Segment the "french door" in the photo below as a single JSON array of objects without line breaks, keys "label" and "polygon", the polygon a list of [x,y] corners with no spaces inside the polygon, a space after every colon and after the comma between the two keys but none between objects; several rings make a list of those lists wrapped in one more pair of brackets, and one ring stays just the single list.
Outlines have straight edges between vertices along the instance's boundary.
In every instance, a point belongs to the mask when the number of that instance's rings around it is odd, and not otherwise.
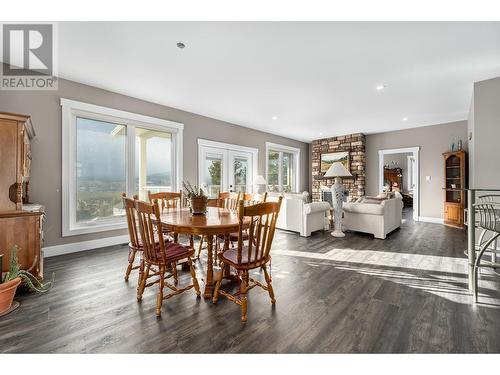
[{"label": "french door", "polygon": [[242,147],[236,145],[222,144],[215,142],[199,140],[199,183],[207,192],[209,197],[213,198],[217,197],[219,192],[225,191],[253,193],[253,182],[255,170],[254,163],[257,163],[256,156],[257,152],[252,149]]}]

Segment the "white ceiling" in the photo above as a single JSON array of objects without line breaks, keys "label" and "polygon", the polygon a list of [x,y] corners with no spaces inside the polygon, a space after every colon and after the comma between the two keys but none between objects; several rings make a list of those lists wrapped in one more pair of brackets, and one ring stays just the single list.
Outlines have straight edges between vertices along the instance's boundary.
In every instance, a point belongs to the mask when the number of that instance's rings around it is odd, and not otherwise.
[{"label": "white ceiling", "polygon": [[[243,23],[227,22],[97,23],[70,23],[59,23],[59,73],[61,77],[214,118],[304,141],[356,132],[374,133],[467,119],[473,82],[500,76],[500,23],[472,22],[403,23],[335,22],[320,23],[300,22]],[[175,44],[183,41],[188,46],[181,50]],[[380,92],[375,89],[380,83],[388,87]]]}]

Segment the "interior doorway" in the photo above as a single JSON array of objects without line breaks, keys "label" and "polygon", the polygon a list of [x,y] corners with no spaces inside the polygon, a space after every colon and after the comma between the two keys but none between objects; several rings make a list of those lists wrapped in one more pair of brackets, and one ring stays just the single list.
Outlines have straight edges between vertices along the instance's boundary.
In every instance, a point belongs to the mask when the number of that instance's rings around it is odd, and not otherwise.
[{"label": "interior doorway", "polygon": [[411,147],[407,148],[401,148],[395,149],[379,150],[379,191],[389,190],[399,192],[403,197],[404,206],[406,212],[412,210],[411,215],[415,221],[418,221],[420,209],[419,184],[419,153],[420,147]]}]

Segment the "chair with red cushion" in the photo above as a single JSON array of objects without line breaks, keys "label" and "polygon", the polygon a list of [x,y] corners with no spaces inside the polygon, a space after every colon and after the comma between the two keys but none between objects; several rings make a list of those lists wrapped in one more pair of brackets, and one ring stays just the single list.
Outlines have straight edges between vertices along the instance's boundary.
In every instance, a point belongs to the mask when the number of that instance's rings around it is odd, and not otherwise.
[{"label": "chair with red cushion", "polygon": [[[145,288],[159,283],[159,290],[157,296],[156,315],[160,317],[163,300],[183,292],[194,287],[197,296],[200,296],[199,284],[192,263],[191,258],[194,253],[194,248],[177,243],[164,240],[164,232],[160,218],[160,210],[157,199],[151,204],[141,201],[136,201],[135,204],[139,220],[140,235],[144,250],[144,254],[145,268],[138,291],[137,296],[138,301],[142,301],[142,296]],[[183,288],[177,288],[166,280],[174,275],[172,274],[165,276],[167,269],[176,263],[181,260],[185,260],[189,267],[192,279],[192,283]],[[150,276],[151,266],[155,267],[159,270]],[[156,280],[148,283],[148,278],[154,276],[159,276]],[[173,291],[164,296],[164,288],[166,287]],[[158,235],[158,241],[155,239]]]},{"label": "chair with red cushion", "polygon": [[142,260],[140,260],[140,264],[134,266],[134,264],[137,252],[142,253],[143,249],[142,245],[138,236],[137,226],[136,222],[137,218],[135,207],[135,201],[138,197],[134,195],[133,199],[127,198],[125,193],[121,194],[124,207],[126,214],[128,229],[130,240],[129,245],[128,243],[129,248],[128,265],[125,274],[125,281],[128,281],[131,271],[137,269],[139,270],[139,274],[138,283],[139,284],[144,269]]},{"label": "chair with red cushion", "polygon": [[[240,200],[241,193],[231,192],[219,192],[218,197],[215,203],[212,199],[211,206],[215,205],[216,207],[229,209],[232,210],[236,210],[238,206],[239,198]],[[196,257],[199,259],[203,245],[206,240],[205,236],[202,236],[200,240],[199,245],[198,252]],[[217,249],[219,246],[218,240],[215,245]],[[217,261],[214,259],[214,263]],[[218,236],[217,240],[219,239]]]},{"label": "chair with red cushion", "polygon": [[[265,194],[260,194],[244,193],[239,196],[243,201],[245,206],[252,205],[259,203],[265,202],[267,198],[267,192],[263,193]],[[234,243],[238,241],[239,234],[236,232],[229,234],[229,241],[234,248]],[[243,234],[243,240],[246,241],[248,240],[248,232],[244,230]],[[219,235],[218,238],[222,240],[225,239],[224,235]]]},{"label": "chair with red cushion", "polygon": [[[273,305],[276,301],[271,283],[271,279],[267,271],[267,264],[271,258],[270,254],[278,215],[280,210],[282,197],[279,197],[278,202],[265,202],[247,206],[244,205],[244,201],[240,201],[238,208],[239,223],[238,238],[238,245],[236,249],[230,248],[226,248],[223,252],[218,254],[222,269],[217,275],[215,289],[213,297],[213,303],[217,303],[219,293],[241,306],[241,318],[242,322],[246,322],[247,318],[247,292],[255,286],[259,286],[268,292]],[[240,284],[240,291],[236,294],[231,294],[221,289],[221,283],[224,278],[229,278],[233,279],[236,277]],[[266,285],[249,277],[249,271],[260,267],[264,273]],[[248,241],[247,245],[244,244],[243,233],[246,229],[244,226],[244,220],[245,216],[251,218],[250,225],[248,229]],[[232,276],[229,273],[231,267],[237,271],[236,275]]]}]

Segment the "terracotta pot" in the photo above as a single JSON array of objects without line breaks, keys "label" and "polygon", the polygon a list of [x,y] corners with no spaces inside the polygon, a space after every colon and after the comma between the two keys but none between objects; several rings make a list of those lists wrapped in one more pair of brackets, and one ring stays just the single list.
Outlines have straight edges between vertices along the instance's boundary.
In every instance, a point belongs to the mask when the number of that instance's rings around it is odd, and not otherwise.
[{"label": "terracotta pot", "polygon": [[207,210],[207,199],[205,198],[192,198],[191,201],[191,209],[193,214],[205,214]]},{"label": "terracotta pot", "polygon": [[0,314],[10,309],[17,289],[21,282],[21,278],[17,277],[16,279],[0,284]]}]

